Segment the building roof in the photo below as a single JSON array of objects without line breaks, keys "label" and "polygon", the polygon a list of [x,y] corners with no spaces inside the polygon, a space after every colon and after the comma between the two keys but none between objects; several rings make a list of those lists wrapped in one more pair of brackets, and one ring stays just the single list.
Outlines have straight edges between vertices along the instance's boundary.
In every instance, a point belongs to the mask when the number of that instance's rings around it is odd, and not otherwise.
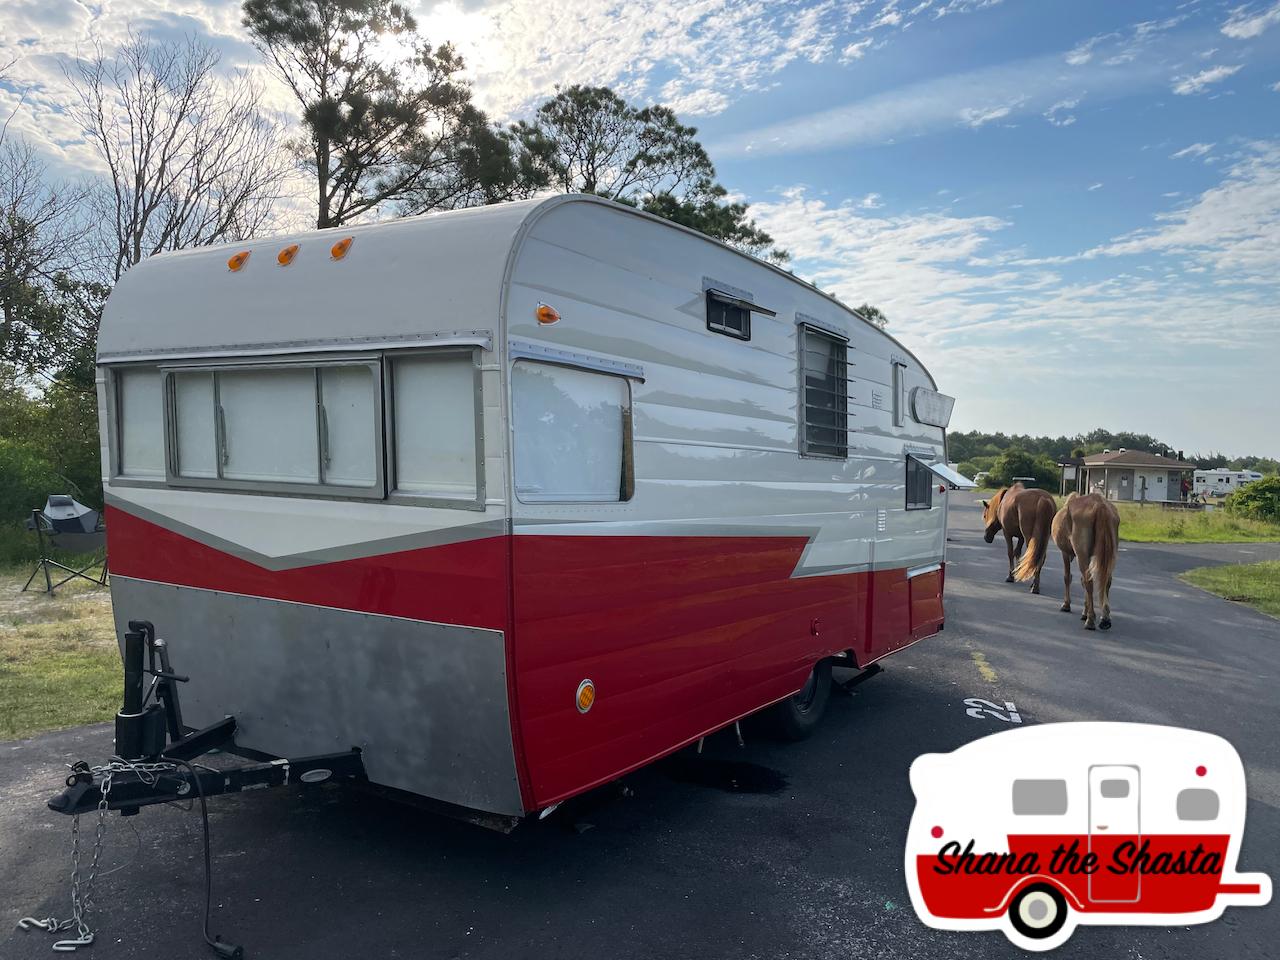
[{"label": "building roof", "polygon": [[1196,464],[1165,457],[1144,451],[1130,450],[1121,450],[1086,456],[1085,466],[1150,467],[1161,467],[1169,469],[1196,469]]},{"label": "building roof", "polygon": [[1084,465],[1086,462],[1084,458],[1080,457],[1072,457],[1059,458],[1056,462],[1058,466],[1077,466]]}]

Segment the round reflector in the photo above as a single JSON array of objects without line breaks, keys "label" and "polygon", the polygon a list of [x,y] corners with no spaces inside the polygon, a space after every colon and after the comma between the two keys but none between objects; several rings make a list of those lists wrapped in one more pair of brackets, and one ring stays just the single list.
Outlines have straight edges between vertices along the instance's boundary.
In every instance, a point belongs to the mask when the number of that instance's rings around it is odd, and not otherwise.
[{"label": "round reflector", "polygon": [[595,700],[595,688],[593,682],[589,679],[583,679],[578,687],[576,695],[576,704],[579,712],[585,714],[590,710]]}]

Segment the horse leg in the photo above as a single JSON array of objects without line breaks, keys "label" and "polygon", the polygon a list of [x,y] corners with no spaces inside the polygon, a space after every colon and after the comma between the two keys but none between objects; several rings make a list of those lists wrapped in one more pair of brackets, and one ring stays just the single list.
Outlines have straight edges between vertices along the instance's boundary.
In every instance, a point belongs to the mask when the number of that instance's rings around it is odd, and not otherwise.
[{"label": "horse leg", "polygon": [[1014,571],[1016,554],[1014,548],[1013,537],[1006,529],[1005,534],[1008,558],[1008,575],[1005,582],[1010,583],[1015,582]]},{"label": "horse leg", "polygon": [[1111,613],[1109,599],[1112,579],[1109,575],[1105,587],[1102,591],[1102,616],[1098,624],[1099,628],[1103,630],[1107,630],[1111,628]]},{"label": "horse leg", "polygon": [[1064,572],[1064,602],[1060,609],[1063,612],[1071,612],[1071,569],[1072,557],[1063,550]]},{"label": "horse leg", "polygon": [[1090,578],[1087,567],[1082,561],[1081,566],[1082,580],[1085,597],[1085,609],[1082,618],[1087,630],[1096,630],[1096,616],[1094,596],[1094,581]]}]

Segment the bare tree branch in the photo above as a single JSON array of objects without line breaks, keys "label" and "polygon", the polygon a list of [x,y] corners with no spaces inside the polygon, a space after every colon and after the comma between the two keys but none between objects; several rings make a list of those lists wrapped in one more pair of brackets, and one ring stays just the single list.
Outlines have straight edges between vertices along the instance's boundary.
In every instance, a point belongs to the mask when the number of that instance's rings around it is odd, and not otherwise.
[{"label": "bare tree branch", "polygon": [[218,75],[219,55],[195,37],[176,43],[160,43],[132,34],[113,56],[96,45],[91,56],[66,66],[66,74],[77,94],[69,112],[83,127],[107,169],[104,182],[93,198],[109,252],[108,273],[113,280],[142,259],[161,251],[246,238],[262,228],[280,194],[287,167],[280,146],[280,130],[261,109],[262,88],[243,72],[226,79]]}]

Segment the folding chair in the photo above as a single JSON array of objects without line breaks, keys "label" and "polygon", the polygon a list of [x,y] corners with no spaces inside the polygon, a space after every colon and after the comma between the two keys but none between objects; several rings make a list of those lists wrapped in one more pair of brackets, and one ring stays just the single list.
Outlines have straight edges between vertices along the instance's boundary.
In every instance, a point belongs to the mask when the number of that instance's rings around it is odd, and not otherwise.
[{"label": "folding chair", "polygon": [[[105,531],[100,513],[81,504],[68,495],[50,495],[43,510],[33,510],[27,525],[38,537],[40,559],[22,590],[26,591],[39,574],[43,574],[46,585],[44,592],[51,593],[59,586],[77,578],[99,585],[106,585],[108,578]],[[91,562],[78,568],[67,565],[48,555],[56,550],[68,555],[94,554]],[[89,572],[101,568],[95,575]]]}]

